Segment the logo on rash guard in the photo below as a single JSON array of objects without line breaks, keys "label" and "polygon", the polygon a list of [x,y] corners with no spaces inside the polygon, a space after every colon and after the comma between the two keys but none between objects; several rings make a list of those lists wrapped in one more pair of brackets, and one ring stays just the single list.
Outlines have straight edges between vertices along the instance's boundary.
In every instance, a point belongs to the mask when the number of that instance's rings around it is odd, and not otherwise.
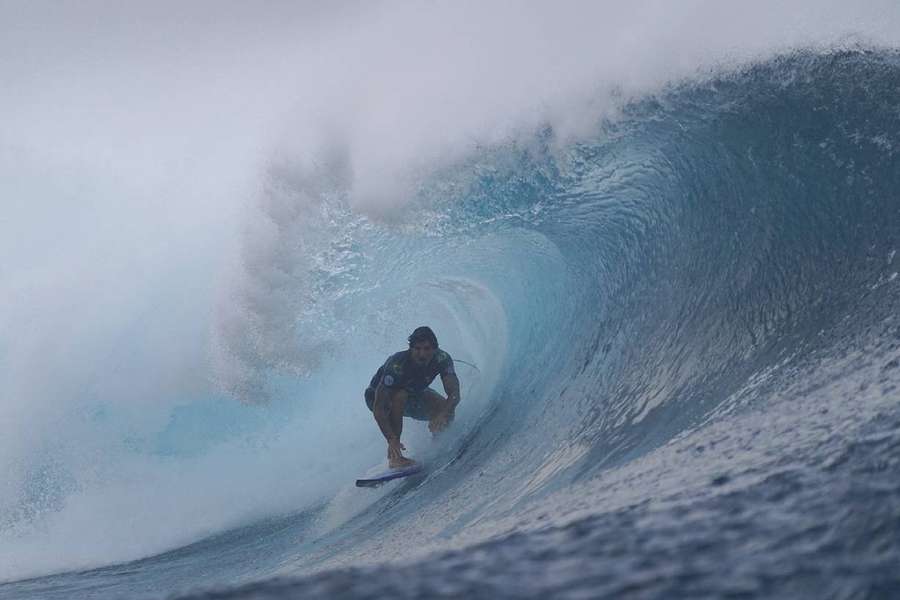
[{"label": "logo on rash guard", "polygon": [[383,383],[388,386],[390,386],[394,384],[394,380],[393,376],[388,374],[384,376]]}]

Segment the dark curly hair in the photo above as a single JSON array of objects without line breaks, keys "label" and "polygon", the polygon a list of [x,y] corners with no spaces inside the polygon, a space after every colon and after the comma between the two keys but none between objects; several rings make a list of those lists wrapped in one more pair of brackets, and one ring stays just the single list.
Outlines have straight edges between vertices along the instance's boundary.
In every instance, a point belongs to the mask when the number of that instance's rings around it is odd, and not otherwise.
[{"label": "dark curly hair", "polygon": [[408,338],[409,346],[411,347],[416,343],[424,341],[429,341],[434,348],[438,348],[438,342],[436,336],[432,330],[426,326],[421,326],[416,328]]}]

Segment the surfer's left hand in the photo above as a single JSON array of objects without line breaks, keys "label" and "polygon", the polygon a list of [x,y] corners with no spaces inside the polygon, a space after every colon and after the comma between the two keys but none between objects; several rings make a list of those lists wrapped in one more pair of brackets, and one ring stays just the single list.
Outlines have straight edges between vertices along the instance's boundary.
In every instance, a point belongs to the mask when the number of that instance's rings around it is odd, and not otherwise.
[{"label": "surfer's left hand", "polygon": [[434,416],[429,422],[429,430],[434,434],[440,433],[447,428],[454,418],[454,411],[451,409],[450,411],[442,412]]}]

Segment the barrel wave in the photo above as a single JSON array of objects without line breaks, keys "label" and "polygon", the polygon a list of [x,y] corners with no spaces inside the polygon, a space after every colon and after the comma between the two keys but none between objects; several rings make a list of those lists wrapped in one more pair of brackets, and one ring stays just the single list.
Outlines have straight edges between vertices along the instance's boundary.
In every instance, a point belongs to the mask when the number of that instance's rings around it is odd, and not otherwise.
[{"label": "barrel wave", "polygon": [[[523,142],[482,147],[417,182],[415,201],[381,219],[355,214],[342,187],[345,167],[338,157],[310,172],[282,162],[271,167],[262,206],[268,245],[247,247],[236,304],[218,315],[219,374],[224,390],[179,410],[146,454],[167,465],[250,452],[263,457],[299,449],[310,454],[280,460],[272,479],[290,480],[295,495],[223,518],[183,539],[161,535],[157,550],[75,570],[2,584],[3,597],[125,596],[214,598],[363,597],[820,597],[886,597],[900,586],[900,256],[900,55],[888,49],[790,53],[747,67],[683,81],[651,96],[633,99],[584,139],[561,141],[549,126]],[[427,322],[459,364],[463,398],[453,430],[434,443],[421,424],[407,424],[403,439],[428,465],[427,476],[358,491],[351,481],[383,457],[383,444],[362,399],[362,389],[384,356],[401,348],[409,330]],[[37,490],[0,524],[13,550],[30,539],[23,524],[47,519],[73,489],[44,471],[30,479]],[[228,459],[235,469],[255,470],[252,459]]]}]

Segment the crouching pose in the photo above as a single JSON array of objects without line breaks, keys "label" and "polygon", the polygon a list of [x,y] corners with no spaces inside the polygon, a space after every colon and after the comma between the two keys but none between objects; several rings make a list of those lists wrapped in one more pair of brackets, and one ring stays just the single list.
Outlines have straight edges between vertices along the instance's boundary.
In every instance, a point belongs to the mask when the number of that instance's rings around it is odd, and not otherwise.
[{"label": "crouching pose", "polygon": [[[419,327],[408,337],[409,349],[391,355],[373,376],[364,394],[367,406],[371,410],[388,446],[387,454],[390,469],[410,466],[415,462],[403,456],[404,446],[400,441],[404,416],[417,420],[429,422],[429,429],[435,434],[443,430],[453,421],[456,407],[460,401],[460,387],[451,356],[439,348],[436,336],[430,327]],[[430,383],[440,374],[446,397],[429,387]]]}]

